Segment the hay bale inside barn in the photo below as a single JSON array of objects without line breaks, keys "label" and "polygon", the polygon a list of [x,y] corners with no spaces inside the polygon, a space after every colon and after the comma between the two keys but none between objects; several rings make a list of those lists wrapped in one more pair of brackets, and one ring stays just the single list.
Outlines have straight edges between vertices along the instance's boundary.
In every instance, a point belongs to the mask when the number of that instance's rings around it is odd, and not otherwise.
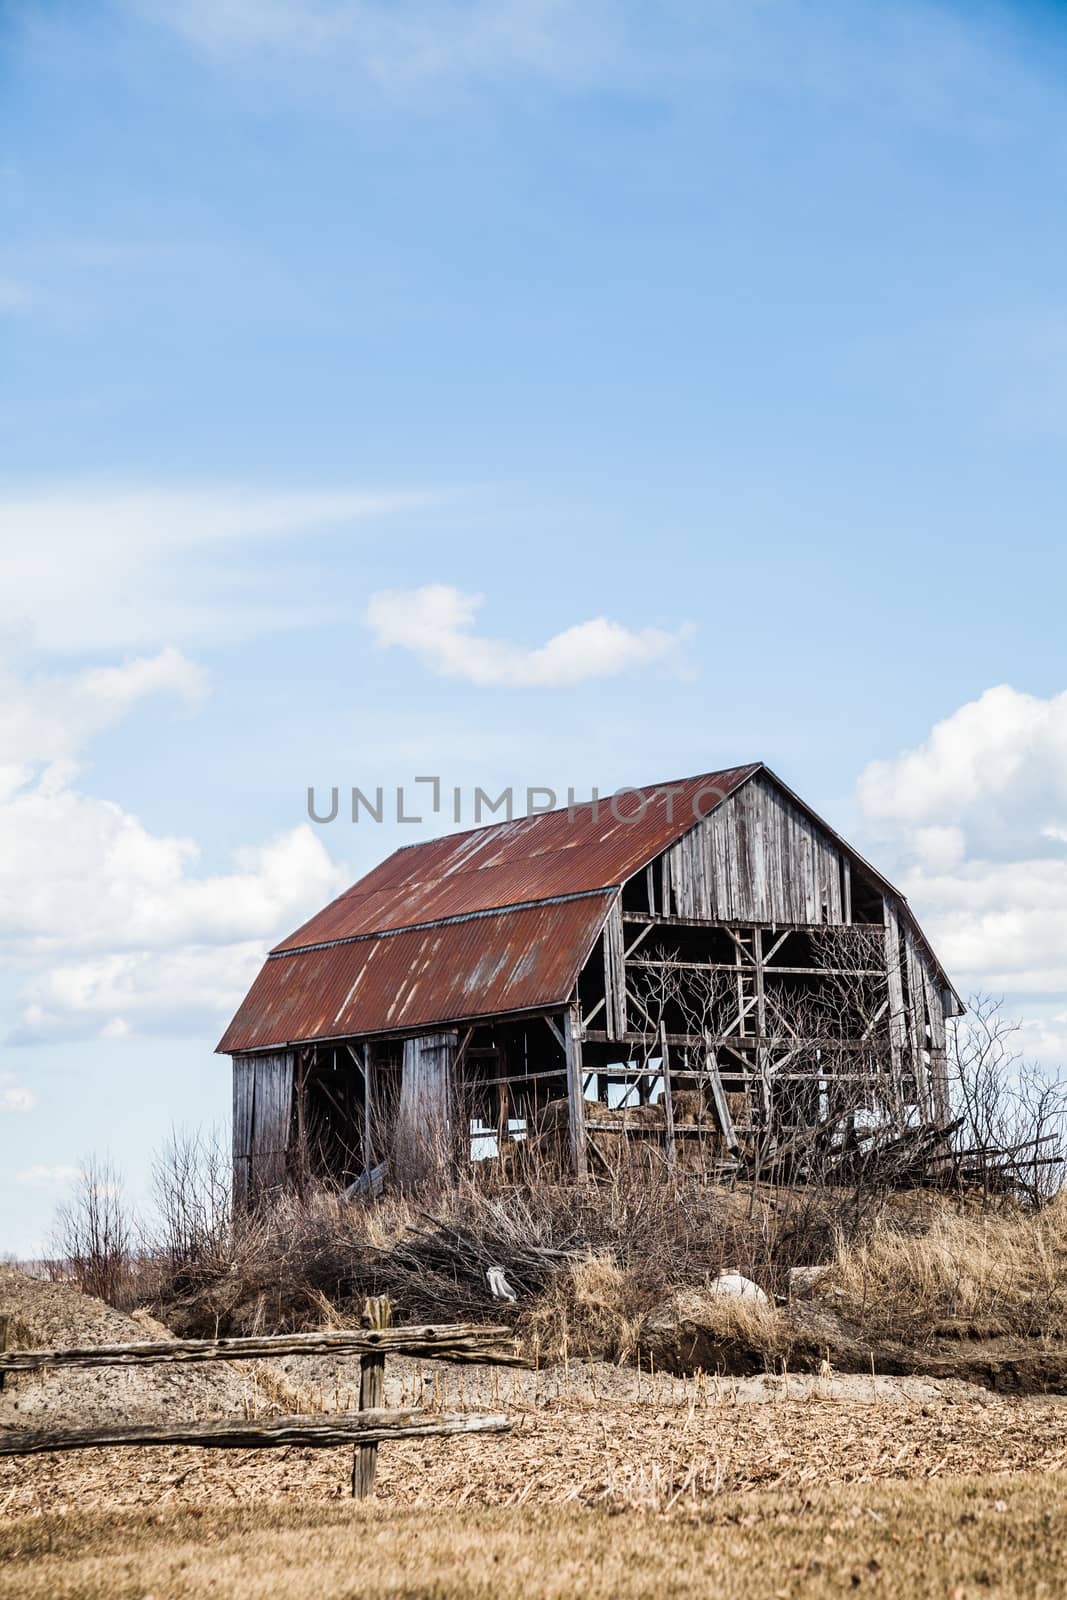
[{"label": "hay bale inside barn", "polygon": [[946,1019],[963,1011],[958,996],[902,896],[763,764],[757,763],[402,847],[273,950],[217,1048],[233,1060],[235,1196],[241,1201],[314,1170],[357,1188],[376,1188],[385,1172],[455,1160],[564,1160],[580,1175],[610,1167],[619,1144],[643,1141],[664,1167],[709,1173],[804,1145],[803,1133],[825,1128],[837,1140],[863,1126],[937,1127],[947,1119]]}]

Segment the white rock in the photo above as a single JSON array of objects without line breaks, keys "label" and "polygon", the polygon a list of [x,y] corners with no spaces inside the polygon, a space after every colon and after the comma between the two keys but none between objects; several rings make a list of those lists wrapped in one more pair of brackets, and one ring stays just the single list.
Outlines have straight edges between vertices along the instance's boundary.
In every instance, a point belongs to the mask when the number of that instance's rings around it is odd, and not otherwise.
[{"label": "white rock", "polygon": [[709,1286],[711,1292],[736,1297],[751,1297],[758,1303],[767,1303],[768,1297],[756,1283],[736,1272],[730,1273],[719,1273]]}]

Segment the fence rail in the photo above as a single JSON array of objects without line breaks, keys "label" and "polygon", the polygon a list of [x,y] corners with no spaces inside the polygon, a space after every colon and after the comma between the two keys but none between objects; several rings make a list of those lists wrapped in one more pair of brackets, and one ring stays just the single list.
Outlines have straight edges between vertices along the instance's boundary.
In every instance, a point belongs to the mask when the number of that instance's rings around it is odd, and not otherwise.
[{"label": "fence rail", "polygon": [[359,1356],[361,1363],[360,1410],[329,1416],[296,1414],[258,1419],[241,1418],[142,1426],[120,1425],[71,1430],[0,1430],[0,1455],[25,1455],[101,1447],[189,1445],[211,1448],[328,1447],[353,1443],[352,1493],[362,1499],[373,1493],[379,1441],[509,1432],[512,1423],[501,1413],[436,1413],[415,1409],[392,1410],[382,1407],[385,1357],[394,1354],[451,1362],[519,1366],[526,1365],[513,1346],[505,1345],[510,1329],[459,1324],[392,1328],[390,1303],[383,1297],[366,1302],[363,1329],[203,1340],[172,1340],[62,1349],[17,1349],[0,1352],[0,1386],[5,1375],[62,1367],[139,1366],[173,1363],[320,1355]]},{"label": "fence rail", "polygon": [[0,1433],[0,1456],[33,1454],[101,1447],[180,1445],[237,1449],[296,1446],[323,1448],[353,1443],[365,1448],[387,1440],[452,1436],[475,1432],[508,1432],[512,1424],[501,1413],[429,1413],[416,1409],[401,1410],[380,1409],[328,1417],[296,1414],[265,1419],[229,1419],[156,1426],[106,1426],[74,1430],[41,1430]]},{"label": "fence rail", "polygon": [[131,1366],[223,1360],[266,1359],[283,1356],[332,1355],[351,1357],[370,1355],[401,1355],[454,1362],[523,1366],[525,1360],[502,1342],[511,1338],[511,1331],[504,1326],[456,1325],[396,1327],[198,1340],[172,1340],[54,1349],[13,1349],[0,1354],[0,1375],[56,1367]]}]

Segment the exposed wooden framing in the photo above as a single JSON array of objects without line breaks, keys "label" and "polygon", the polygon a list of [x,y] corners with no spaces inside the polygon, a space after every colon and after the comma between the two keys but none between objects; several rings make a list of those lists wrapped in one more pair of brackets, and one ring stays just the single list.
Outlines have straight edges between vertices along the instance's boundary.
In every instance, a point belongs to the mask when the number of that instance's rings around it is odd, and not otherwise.
[{"label": "exposed wooden framing", "polygon": [[617,1035],[625,1032],[627,1015],[627,994],[623,931],[620,902],[617,898],[607,915],[603,933],[604,973],[606,1024],[609,1031]]},{"label": "exposed wooden framing", "polygon": [[895,903],[886,895],[884,913],[885,921],[886,964],[889,1004],[888,1022],[891,1078],[898,1112],[903,1115],[901,1078],[907,1033],[907,1025],[901,969],[899,920]]},{"label": "exposed wooden framing", "polygon": [[729,1107],[718,1066],[714,1046],[709,1035],[705,1035],[704,1048],[705,1071],[708,1084],[711,1091],[713,1105],[723,1138],[729,1150],[737,1149],[737,1140]]},{"label": "exposed wooden framing", "polygon": [[908,1012],[911,1061],[920,1111],[925,1120],[930,1120],[932,1110],[925,1053],[926,1011],[924,977],[910,924],[905,926],[904,932],[908,989]]},{"label": "exposed wooden framing", "polygon": [[364,1169],[369,1176],[375,1165],[375,1150],[374,1121],[376,1112],[375,1103],[375,1068],[373,1056],[373,1045],[368,1041],[363,1044],[364,1094],[364,1149],[363,1153]]},{"label": "exposed wooden framing", "polygon": [[[565,1056],[567,1055],[567,1044],[564,1032],[561,1031],[552,1017],[546,1015],[543,1019]],[[605,1033],[604,1038],[608,1037]]]},{"label": "exposed wooden framing", "polygon": [[[830,1035],[811,1035],[800,1041],[795,1033],[780,1033],[770,1032],[765,1041],[776,1050],[799,1043],[815,1048],[831,1049],[843,1053],[870,1053],[870,1042],[864,1039],[843,1039]],[[592,1029],[584,1031],[583,1038],[590,1043],[620,1044],[642,1046],[648,1043],[649,1033],[631,1030],[622,1040],[610,1040],[605,1031]],[[718,1048],[733,1046],[754,1049],[757,1042],[755,1034],[714,1034],[714,1042]],[[672,1046],[691,1047],[702,1043],[704,1035],[668,1030],[668,1039]],[[653,1029],[651,1034],[656,1035],[658,1029]]]},{"label": "exposed wooden framing", "polygon": [[661,1070],[663,1085],[664,1117],[665,1127],[665,1151],[668,1169],[673,1172],[677,1166],[677,1158],[670,1061],[670,1053],[665,1027],[661,1022],[660,1032]]},{"label": "exposed wooden framing", "polygon": [[455,1058],[454,1069],[457,1074],[461,1071],[465,1063],[468,1053],[471,1049],[471,1042],[476,1030],[474,1026],[470,1026],[465,1029],[459,1042]]},{"label": "exposed wooden framing", "polygon": [[583,1182],[587,1175],[584,1086],[582,1067],[582,1041],[575,1007],[570,1007],[563,1015],[563,1037],[566,1061],[571,1155],[576,1176]]},{"label": "exposed wooden framing", "polygon": [[494,1078],[477,1080],[477,1087],[481,1089],[505,1086],[519,1088],[525,1084],[565,1077],[567,1069],[564,1063],[557,1068],[530,1073],[515,1073]]},{"label": "exposed wooden framing", "polygon": [[[765,975],[775,976],[860,977],[880,977],[884,975],[884,967],[865,968],[810,966],[768,966],[766,961],[752,963],[761,967]],[[734,973],[737,969],[737,962],[683,961],[651,959],[634,960],[628,964],[639,968],[681,970],[718,971]]]},{"label": "exposed wooden framing", "polygon": [[[624,960],[628,962],[633,954],[651,933],[656,925],[656,921],[651,919],[642,926],[641,930],[629,947],[624,950]],[[625,922],[629,918],[624,911],[621,918]]]},{"label": "exposed wooden framing", "polygon": [[587,1026],[602,1010],[607,1010],[607,995],[605,994],[596,1003],[583,1019],[583,1026]]},{"label": "exposed wooden framing", "polygon": [[950,1113],[947,1063],[946,1006],[944,993],[938,988],[930,971],[924,963],[923,971],[926,990],[927,1012],[930,1031],[930,1094],[934,1114],[939,1121],[946,1122]]}]

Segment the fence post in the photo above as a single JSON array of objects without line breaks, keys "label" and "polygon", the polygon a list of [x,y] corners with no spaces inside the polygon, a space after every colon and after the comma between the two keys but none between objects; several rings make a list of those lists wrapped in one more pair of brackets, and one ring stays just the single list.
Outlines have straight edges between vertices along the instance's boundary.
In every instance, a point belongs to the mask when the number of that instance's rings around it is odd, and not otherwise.
[{"label": "fence post", "polygon": [[[363,1411],[382,1407],[384,1400],[384,1379],[385,1353],[374,1353],[361,1356],[359,1410]],[[352,1478],[352,1496],[361,1499],[369,1497],[373,1492],[376,1473],[378,1445],[373,1443],[356,1447],[354,1451]],[[365,1303],[361,1321],[365,1327],[374,1330],[383,1330],[391,1325],[391,1304],[386,1296],[368,1298]]]},{"label": "fence post", "polygon": [[[8,1349],[10,1335],[11,1317],[7,1314],[0,1313],[0,1354]],[[0,1370],[0,1393],[4,1390],[5,1373]]]}]

